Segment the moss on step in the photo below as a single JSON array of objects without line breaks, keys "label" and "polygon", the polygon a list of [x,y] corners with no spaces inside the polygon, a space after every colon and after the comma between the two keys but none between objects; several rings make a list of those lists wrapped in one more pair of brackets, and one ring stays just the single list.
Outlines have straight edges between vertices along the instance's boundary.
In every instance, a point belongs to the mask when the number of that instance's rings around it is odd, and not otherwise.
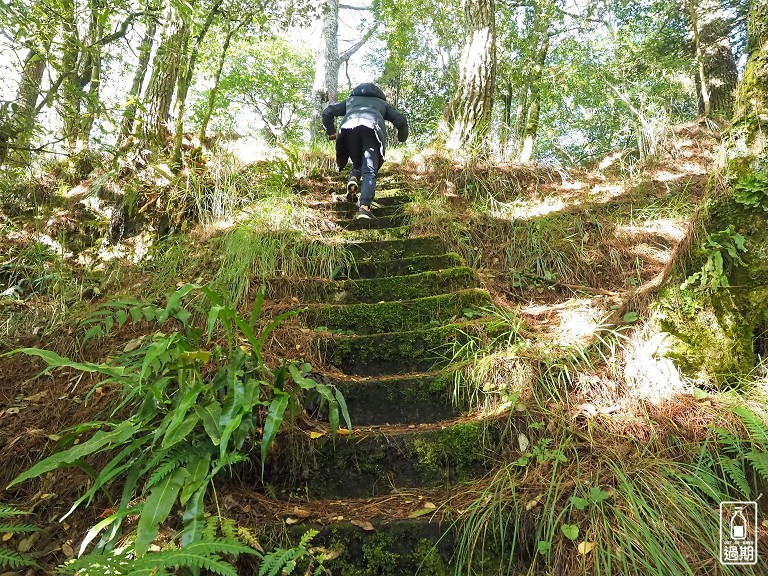
[{"label": "moss on step", "polygon": [[455,375],[452,369],[437,373],[360,381],[338,381],[334,383],[344,396],[354,426],[361,426],[397,423],[406,424],[428,423],[447,419],[458,415],[465,406],[455,406],[451,399]]},{"label": "moss on step", "polygon": [[468,289],[448,294],[443,294],[410,300],[364,304],[336,305],[318,305],[310,307],[302,316],[305,324],[311,327],[323,326],[331,330],[351,330],[359,334],[368,334],[409,330],[416,326],[428,326],[435,323],[440,324],[453,318],[462,316],[462,311],[467,308],[476,309],[490,304],[490,296],[482,289]]},{"label": "moss on step", "polygon": [[378,215],[373,219],[359,219],[343,220],[338,222],[339,226],[348,231],[377,230],[380,232],[391,230],[407,225],[409,220],[407,216],[403,214],[397,214],[393,215],[385,216]]},{"label": "moss on step", "polygon": [[[500,435],[498,421],[488,424],[473,420],[444,427],[419,428],[388,434],[378,431],[356,432],[349,436],[338,436],[334,442],[328,435],[314,441],[314,460],[303,483],[307,494],[312,498],[366,497],[389,493],[395,489],[445,486],[468,480],[485,474],[492,462]],[[280,478],[272,478],[269,483],[280,485]]]},{"label": "moss on step", "polygon": [[346,246],[358,261],[375,260],[390,260],[428,255],[439,255],[447,252],[447,245],[439,236],[425,236],[420,237],[391,240],[350,243]]},{"label": "moss on step", "polygon": [[337,336],[319,339],[318,344],[325,363],[334,366],[348,374],[366,375],[397,374],[429,370],[435,367],[447,365],[449,352],[454,344],[468,339],[466,331],[474,328],[477,324],[458,323],[427,329],[360,336]]},{"label": "moss on step", "polygon": [[430,271],[408,276],[397,276],[382,278],[336,281],[316,279],[307,279],[296,282],[274,280],[269,283],[269,296],[273,298],[287,296],[297,297],[301,303],[333,303],[337,304],[358,303],[367,303],[418,298],[470,288],[476,285],[474,273],[470,267],[455,267],[438,271]]},{"label": "moss on step", "polygon": [[362,229],[346,230],[342,232],[342,236],[345,240],[357,242],[362,241],[379,241],[403,239],[407,238],[410,234],[410,227],[406,225],[395,227],[386,227],[379,229]]},{"label": "moss on step", "polygon": [[680,285],[687,276],[701,269],[706,259],[706,255],[696,252],[687,269],[678,271],[670,280],[659,297],[660,325],[668,335],[661,353],[675,360],[680,368],[686,375],[719,388],[732,385],[755,368],[759,354],[766,355],[766,331],[768,327],[768,213],[737,204],[730,196],[710,200],[701,219],[701,227],[707,233],[724,230],[731,224],[735,224],[735,231],[746,237],[746,251],[740,254],[745,265],[729,266],[726,256],[726,269],[730,286],[709,294],[691,287],[682,290]]},{"label": "moss on step", "polygon": [[351,272],[351,277],[362,278],[368,278],[407,275],[432,270],[438,270],[465,265],[458,253],[448,253],[440,255],[417,256],[392,260],[358,262],[355,270]]}]

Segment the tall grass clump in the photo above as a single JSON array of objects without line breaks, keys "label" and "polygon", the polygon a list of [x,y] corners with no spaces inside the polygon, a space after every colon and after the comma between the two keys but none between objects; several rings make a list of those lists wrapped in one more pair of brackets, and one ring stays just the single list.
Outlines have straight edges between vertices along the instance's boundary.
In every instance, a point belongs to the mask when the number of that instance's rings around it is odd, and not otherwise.
[{"label": "tall grass clump", "polygon": [[[723,422],[711,424],[709,437],[703,441],[686,440],[671,434],[650,443],[634,441],[628,436],[617,437],[593,429],[588,436],[566,430],[566,422],[553,413],[543,413],[538,420],[530,414],[528,427],[509,448],[507,461],[477,493],[475,500],[457,522],[458,536],[455,574],[470,574],[478,564],[498,563],[500,573],[530,572],[566,575],[684,575],[713,574],[757,576],[764,573],[764,566],[722,566],[719,562],[720,523],[719,503],[754,499],[758,487],[768,482],[768,424],[763,416],[742,406],[723,406]],[[759,539],[759,556],[766,553],[765,541]]]},{"label": "tall grass clump", "polygon": [[311,217],[311,210],[290,195],[280,195],[263,199],[255,204],[250,217],[225,233],[220,239],[220,264],[212,283],[219,289],[228,294],[232,304],[236,306],[243,302],[248,294],[252,280],[262,281],[278,277],[289,278],[316,276],[329,279],[350,273],[354,266],[353,254],[340,243],[330,243],[310,238],[306,230],[307,223]]}]

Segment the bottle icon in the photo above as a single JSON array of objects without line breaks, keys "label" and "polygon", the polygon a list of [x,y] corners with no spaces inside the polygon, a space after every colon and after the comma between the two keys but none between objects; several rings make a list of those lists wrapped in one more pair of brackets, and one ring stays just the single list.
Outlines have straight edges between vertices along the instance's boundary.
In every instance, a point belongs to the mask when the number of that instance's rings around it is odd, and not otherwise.
[{"label": "bottle icon", "polygon": [[736,506],[730,522],[731,537],[735,540],[742,540],[746,539],[747,533],[747,519],[743,512],[743,506]]}]

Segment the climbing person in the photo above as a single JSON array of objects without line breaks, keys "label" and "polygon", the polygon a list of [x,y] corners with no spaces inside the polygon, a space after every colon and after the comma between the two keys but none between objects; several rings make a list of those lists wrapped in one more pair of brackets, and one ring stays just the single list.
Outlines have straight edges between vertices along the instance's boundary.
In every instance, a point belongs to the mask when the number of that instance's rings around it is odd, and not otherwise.
[{"label": "climbing person", "polygon": [[[374,219],[371,207],[375,194],[377,173],[384,161],[386,137],[383,121],[389,121],[396,127],[398,142],[405,142],[408,136],[408,124],[404,115],[386,102],[386,97],[381,89],[372,83],[363,83],[353,89],[349,97],[341,102],[327,106],[322,114],[322,122],[329,139],[336,142],[336,159],[339,171],[343,169],[351,158],[352,165],[347,186],[347,199],[352,202],[356,202],[360,191],[357,219]],[[343,116],[338,134],[336,132],[335,119],[339,116]]]}]

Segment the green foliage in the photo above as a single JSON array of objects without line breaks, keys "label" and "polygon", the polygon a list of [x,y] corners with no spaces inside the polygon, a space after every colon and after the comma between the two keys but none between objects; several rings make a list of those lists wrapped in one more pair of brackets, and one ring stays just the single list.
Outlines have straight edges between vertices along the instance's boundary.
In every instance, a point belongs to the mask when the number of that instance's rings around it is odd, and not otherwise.
[{"label": "green foliage", "polygon": [[[107,304],[84,320],[85,339],[103,337],[127,322],[151,321],[162,327],[172,324],[174,329],[143,336],[129,343],[122,353],[108,363],[76,362],[46,350],[27,348],[15,351],[39,357],[51,368],[66,367],[103,376],[97,386],[116,384],[121,387],[110,420],[84,423],[65,430],[56,452],[14,479],[11,486],[60,468],[78,466],[91,471],[92,482],[88,490],[73,504],[67,516],[82,504],[90,504],[100,491],[110,495],[112,486],[121,486],[121,496],[111,514],[91,529],[81,545],[81,553],[103,531],[94,551],[111,551],[120,536],[123,522],[127,515],[139,515],[132,555],[142,559],[177,504],[183,508],[182,546],[187,547],[199,541],[204,528],[205,496],[212,479],[222,470],[247,458],[241,451],[248,440],[260,437],[262,472],[266,455],[280,427],[299,410],[302,395],[316,395],[329,405],[333,433],[338,427],[340,413],[349,424],[348,410],[339,391],[306,377],[311,366],[284,363],[274,371],[265,366],[261,353],[270,334],[290,312],[279,315],[261,327],[257,327],[265,290],[259,292],[249,318],[244,318],[222,301],[221,296],[206,286],[187,284],[169,296],[165,308],[128,300]],[[100,470],[90,469],[86,459],[101,455],[111,458]],[[194,315],[185,307],[185,302],[193,293],[199,297]],[[223,345],[213,338],[217,325],[225,335]]]},{"label": "green foliage", "polygon": [[307,562],[309,564],[303,574],[317,576],[331,573],[323,565],[325,558],[323,550],[310,547],[311,541],[318,533],[316,529],[310,529],[304,533],[296,546],[289,549],[277,548],[264,556],[259,571],[259,576],[273,576],[293,574],[299,563]]},{"label": "green foliage", "polygon": [[768,212],[768,173],[762,172],[751,172],[738,180],[733,189],[733,196],[736,201],[741,204],[756,209],[761,209]]},{"label": "green foliage", "polygon": [[690,276],[681,284],[681,289],[684,290],[698,283],[695,289],[714,293],[720,288],[729,286],[727,272],[729,266],[744,265],[738,252],[746,252],[744,236],[735,232],[734,225],[729,225],[727,229],[709,234],[702,244],[699,252],[706,260],[701,269]]},{"label": "green foliage", "polygon": [[[241,109],[256,113],[265,125],[264,134],[268,141],[295,142],[301,139],[311,112],[311,92],[314,62],[309,50],[279,35],[275,35],[255,41],[250,35],[234,41],[225,67],[215,105],[214,126],[217,122],[221,127]],[[194,108],[198,120],[202,118],[206,101],[203,97]]]},{"label": "green foliage", "polygon": [[[7,505],[0,504],[0,533],[5,534],[23,534],[38,531],[39,527],[28,524],[23,524],[13,521],[8,520],[15,519],[19,516],[28,514],[29,513]],[[13,569],[38,565],[33,560],[13,550],[5,545],[0,545],[0,568],[6,568]]]},{"label": "green foliage", "polygon": [[83,576],[101,576],[105,574],[117,576],[155,576],[176,574],[179,567],[198,573],[201,569],[223,576],[237,576],[237,573],[228,561],[222,559],[223,556],[236,556],[242,554],[258,554],[255,550],[234,540],[217,539],[195,542],[181,549],[175,549],[153,552],[141,558],[134,558],[128,550],[116,553],[92,553],[65,564],[58,569],[56,573]]}]

